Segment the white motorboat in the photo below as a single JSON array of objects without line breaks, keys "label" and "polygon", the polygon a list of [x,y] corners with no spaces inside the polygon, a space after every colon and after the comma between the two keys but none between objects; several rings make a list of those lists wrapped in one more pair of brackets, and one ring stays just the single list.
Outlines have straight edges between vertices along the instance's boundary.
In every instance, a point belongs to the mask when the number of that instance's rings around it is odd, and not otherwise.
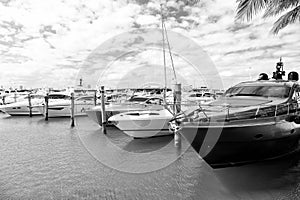
[{"label": "white motorboat", "polygon": [[18,102],[23,101],[27,97],[29,93],[27,92],[17,93],[19,92],[12,92],[14,93],[10,92],[12,93],[7,93],[1,94],[0,99],[1,97],[1,104],[4,105]]},{"label": "white motorboat", "polygon": [[193,103],[203,104],[207,104],[215,100],[214,95],[208,92],[193,92],[188,94],[184,97],[183,97],[188,103],[195,102]]},{"label": "white motorboat", "polygon": [[137,111],[126,112],[114,115],[107,120],[118,128],[126,134],[134,138],[145,138],[157,136],[168,135],[173,134],[169,130],[168,124],[170,120],[173,116],[167,109],[160,110]]},{"label": "white motorboat", "polygon": [[[132,111],[141,111],[160,110],[164,109],[163,104],[162,106],[163,101],[162,98],[158,97],[137,96],[136,96],[132,96],[132,97],[128,99],[129,100],[123,103],[112,104],[106,105],[106,119],[107,119],[112,116],[117,114]],[[91,120],[92,119],[95,122],[101,126],[102,124],[102,119],[101,114],[102,116],[101,106],[96,106],[86,112]]]},{"label": "white motorboat", "polygon": [[[49,99],[48,108],[48,117],[70,117],[71,115],[71,96],[67,94],[59,93],[48,94]],[[92,96],[81,96],[74,99],[75,106],[74,113],[75,116],[79,116],[86,115],[86,111],[92,108],[94,104],[94,97]],[[43,103],[42,105],[38,106],[38,108],[43,115],[46,115],[46,111],[45,106]]]},{"label": "white motorboat", "polygon": [[[0,106],[0,110],[12,116],[23,115],[29,115],[30,110],[29,107],[29,99],[28,95],[21,98],[24,99],[21,101]],[[44,102],[44,95],[38,94],[31,94],[31,102],[32,110],[31,108],[32,115],[40,115],[42,114],[38,108],[34,106],[36,106]]]}]

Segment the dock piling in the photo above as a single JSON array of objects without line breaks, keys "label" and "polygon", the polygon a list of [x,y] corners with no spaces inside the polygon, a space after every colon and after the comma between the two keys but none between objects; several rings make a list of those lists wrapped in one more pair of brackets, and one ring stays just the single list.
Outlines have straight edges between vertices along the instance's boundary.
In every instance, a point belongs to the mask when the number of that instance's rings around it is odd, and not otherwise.
[{"label": "dock piling", "polygon": [[[181,110],[181,84],[175,84],[174,93],[174,104],[175,110],[174,108],[175,114],[178,114]],[[175,131],[174,134],[174,143],[175,147],[180,147],[181,145],[181,136],[179,132],[180,131]]]},{"label": "dock piling", "polygon": [[3,106],[4,105],[6,104],[5,99],[6,96],[4,94],[2,97]]},{"label": "dock piling", "polygon": [[75,101],[74,94],[72,91],[71,96],[71,127],[74,127],[75,125],[75,120],[74,118],[75,112],[74,113],[75,108],[75,104],[74,99]]},{"label": "dock piling", "polygon": [[28,96],[28,103],[29,113],[29,117],[32,117],[32,108],[31,97],[31,93],[29,93]]},{"label": "dock piling", "polygon": [[97,90],[95,90],[94,95],[94,106],[98,105],[97,104]]},{"label": "dock piling", "polygon": [[17,102],[17,91],[15,89],[14,96],[14,102]]},{"label": "dock piling", "polygon": [[108,133],[106,131],[106,116],[105,105],[105,101],[104,97],[105,99],[104,90],[104,86],[101,86],[101,91],[100,89],[101,95],[101,111],[102,117],[101,115],[102,119],[102,128],[103,134],[104,134]]},{"label": "dock piling", "polygon": [[45,112],[44,110],[45,114],[45,121],[48,121],[48,111],[49,103],[49,99],[48,92],[45,97]]}]

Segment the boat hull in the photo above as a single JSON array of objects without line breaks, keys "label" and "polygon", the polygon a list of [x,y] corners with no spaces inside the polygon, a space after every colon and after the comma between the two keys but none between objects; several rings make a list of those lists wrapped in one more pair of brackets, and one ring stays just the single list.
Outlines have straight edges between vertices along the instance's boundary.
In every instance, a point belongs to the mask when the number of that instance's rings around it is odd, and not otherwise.
[{"label": "boat hull", "polygon": [[[50,105],[48,108],[48,117],[71,117],[71,110],[70,105]],[[87,114],[86,112],[92,107],[88,105],[75,105],[74,114],[74,116],[86,116]],[[45,106],[39,106],[38,108],[41,113],[43,113],[44,117],[46,115],[45,108]]]},{"label": "boat hull", "polygon": [[[25,101],[15,103],[7,104],[0,107],[1,110],[6,113],[12,116],[28,116],[30,112],[29,108],[29,104],[27,100]],[[42,112],[35,106],[41,103],[42,101],[38,99],[33,99],[31,102],[32,107],[31,109],[32,115],[42,115]]]},{"label": "boat hull", "polygon": [[[238,123],[224,123],[223,127],[221,126],[204,126],[187,125],[183,126],[181,132],[192,146],[206,162],[213,166],[222,166],[240,164],[276,158],[290,153],[298,149],[300,136],[300,126],[293,122],[289,122],[284,119],[276,118],[277,119],[272,118],[259,121],[257,119],[249,120],[240,124]],[[212,137],[213,134],[219,137]]]},{"label": "boat hull", "polygon": [[[157,105],[146,105],[146,106],[142,104],[126,105],[125,103],[124,105],[120,104],[121,105],[114,105],[106,106],[106,119],[109,119],[110,117],[121,113],[135,111],[145,111],[158,110],[162,110],[163,108],[163,106]],[[86,111],[87,114],[90,119],[95,122],[99,125],[102,126],[102,115],[101,106],[96,106],[96,107],[90,110]],[[110,124],[109,121],[108,124]]]},{"label": "boat hull", "polygon": [[[4,108],[3,111],[8,114],[12,116],[28,116],[30,112],[28,106],[22,106],[20,107],[14,107]],[[42,115],[42,114],[39,109],[35,108],[32,108],[32,115]]]},{"label": "boat hull", "polygon": [[169,122],[173,116],[166,110],[161,110],[159,111],[147,111],[127,112],[112,116],[109,120],[112,123],[119,129],[128,135],[134,138],[146,138],[174,134],[169,131]]}]

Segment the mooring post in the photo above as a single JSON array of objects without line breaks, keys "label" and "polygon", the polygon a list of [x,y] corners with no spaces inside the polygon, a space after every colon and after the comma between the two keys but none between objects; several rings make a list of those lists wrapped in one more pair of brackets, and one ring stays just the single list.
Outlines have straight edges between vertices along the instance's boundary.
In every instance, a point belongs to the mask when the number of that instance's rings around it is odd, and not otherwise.
[{"label": "mooring post", "polygon": [[97,90],[95,90],[94,93],[94,106],[98,105],[97,104]]},{"label": "mooring post", "polygon": [[101,115],[102,119],[102,129],[104,134],[108,133],[106,131],[106,118],[105,103],[105,97],[104,90],[104,86],[101,86],[101,92],[100,90],[101,94],[101,111],[102,117]]},{"label": "mooring post", "polygon": [[[175,114],[178,114],[181,110],[181,84],[175,84],[174,93],[174,100],[175,110]],[[176,147],[180,147],[181,145],[181,136],[178,130],[175,130],[174,135],[174,144]]]},{"label": "mooring post", "polygon": [[31,97],[31,93],[29,93],[28,96],[28,103],[29,113],[29,117],[32,117],[32,108]]},{"label": "mooring post", "polygon": [[17,91],[15,89],[14,96],[14,102],[17,102]]},{"label": "mooring post", "polygon": [[74,117],[75,111],[74,113],[75,105],[74,99],[75,101],[74,97],[74,93],[72,91],[71,96],[71,127],[74,127],[75,126]]},{"label": "mooring post", "polygon": [[6,96],[4,96],[6,95],[2,96],[3,105],[5,105],[6,104],[5,99]]},{"label": "mooring post", "polygon": [[45,106],[44,109],[45,107],[44,113],[45,111],[45,121],[48,121],[48,113],[49,101],[49,97],[48,92],[45,97]]}]

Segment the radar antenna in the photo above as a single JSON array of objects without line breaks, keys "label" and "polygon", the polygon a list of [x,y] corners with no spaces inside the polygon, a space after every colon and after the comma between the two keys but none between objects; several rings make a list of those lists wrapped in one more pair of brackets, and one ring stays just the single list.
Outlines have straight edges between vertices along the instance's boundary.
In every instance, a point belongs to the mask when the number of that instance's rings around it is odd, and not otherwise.
[{"label": "radar antenna", "polygon": [[277,62],[276,66],[276,70],[277,71],[273,72],[273,76],[272,78],[276,80],[282,80],[282,77],[285,76],[285,71],[283,70],[283,66],[282,57],[280,57],[280,61],[278,62]]}]

